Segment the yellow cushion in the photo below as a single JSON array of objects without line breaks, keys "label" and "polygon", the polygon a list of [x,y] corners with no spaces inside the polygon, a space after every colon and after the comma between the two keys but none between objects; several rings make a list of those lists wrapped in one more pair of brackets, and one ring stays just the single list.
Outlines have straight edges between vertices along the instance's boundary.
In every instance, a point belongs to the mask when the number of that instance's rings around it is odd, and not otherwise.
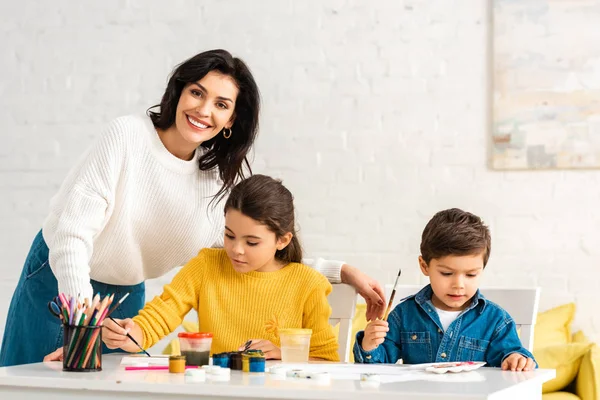
[{"label": "yellow cushion", "polygon": [[165,348],[163,351],[163,354],[174,355],[180,355],[180,344],[178,339],[173,339]]},{"label": "yellow cushion", "polygon": [[580,397],[574,394],[567,392],[563,391],[559,391],[559,392],[548,393],[542,395],[542,400],[581,400]]},{"label": "yellow cushion", "polygon": [[587,337],[583,332],[584,331],[578,331],[572,335],[572,342],[579,343],[589,343],[590,341]]},{"label": "yellow cushion", "polygon": [[571,338],[570,324],[574,317],[575,311],[575,303],[569,303],[554,308],[538,314],[536,324],[534,330],[534,349],[554,345],[570,343],[572,339]]},{"label": "yellow cushion", "polygon": [[539,349],[534,349],[534,356],[540,368],[556,369],[556,378],[543,384],[542,393],[548,393],[558,391],[564,388],[575,379],[580,367],[582,358],[589,350],[593,345],[589,343],[569,343],[549,346]]},{"label": "yellow cushion", "polygon": [[575,385],[575,393],[584,400],[595,400],[600,398],[600,349],[597,345],[592,344],[590,349],[582,358],[581,363]]}]

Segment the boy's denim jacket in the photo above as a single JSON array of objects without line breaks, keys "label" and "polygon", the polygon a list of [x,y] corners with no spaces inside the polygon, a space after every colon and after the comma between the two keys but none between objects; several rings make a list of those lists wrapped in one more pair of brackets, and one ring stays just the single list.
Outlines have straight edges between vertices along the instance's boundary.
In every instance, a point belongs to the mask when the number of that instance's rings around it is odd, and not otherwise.
[{"label": "boy's denim jacket", "polygon": [[433,292],[429,284],[415,295],[409,296],[390,313],[388,318],[389,330],[383,344],[368,352],[361,348],[364,331],[358,331],[353,351],[356,363],[394,363],[402,357],[404,364],[459,361],[485,361],[490,367],[500,367],[503,360],[512,353],[516,352],[533,359],[532,354],[522,346],[517,334],[516,325],[508,313],[496,304],[486,299],[478,290],[472,299],[471,303],[444,332],[437,313],[431,301]]}]

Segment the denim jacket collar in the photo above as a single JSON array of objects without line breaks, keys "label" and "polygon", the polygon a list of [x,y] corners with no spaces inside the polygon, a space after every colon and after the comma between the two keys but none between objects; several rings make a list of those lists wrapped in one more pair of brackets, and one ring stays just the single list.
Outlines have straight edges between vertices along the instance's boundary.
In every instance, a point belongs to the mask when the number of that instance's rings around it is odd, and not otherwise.
[{"label": "denim jacket collar", "polygon": [[[430,283],[416,294],[406,297],[406,299],[415,298],[415,302],[420,305],[418,306],[424,307],[425,304],[431,301],[433,293]],[[478,311],[481,315],[484,311],[488,300],[482,295],[478,289],[472,299],[471,304],[463,311],[466,312],[475,308],[481,303],[481,306]]]}]

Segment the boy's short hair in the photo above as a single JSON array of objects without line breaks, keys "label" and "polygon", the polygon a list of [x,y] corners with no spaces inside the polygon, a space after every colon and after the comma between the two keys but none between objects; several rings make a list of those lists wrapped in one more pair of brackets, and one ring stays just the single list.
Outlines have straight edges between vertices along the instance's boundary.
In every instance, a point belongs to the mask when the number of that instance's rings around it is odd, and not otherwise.
[{"label": "boy's short hair", "polygon": [[483,254],[484,267],[486,266],[491,252],[491,236],[488,228],[479,217],[471,213],[455,208],[437,212],[427,224],[422,234],[422,238],[420,247],[422,259],[428,264],[431,260],[451,255],[459,256],[470,255]]}]

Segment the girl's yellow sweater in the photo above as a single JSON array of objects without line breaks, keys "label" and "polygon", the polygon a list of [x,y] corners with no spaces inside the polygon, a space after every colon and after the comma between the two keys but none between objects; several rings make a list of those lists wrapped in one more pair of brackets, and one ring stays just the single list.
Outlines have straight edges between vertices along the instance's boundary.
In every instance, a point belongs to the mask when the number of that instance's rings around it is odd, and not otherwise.
[{"label": "girl's yellow sweater", "polygon": [[193,308],[198,312],[200,332],[213,332],[212,353],[235,351],[249,339],[267,339],[280,348],[278,328],[312,328],[310,356],[338,362],[337,341],[328,320],[332,311],[326,298],[333,288],[323,275],[309,267],[298,263],[291,263],[276,272],[251,272],[243,274],[236,272],[223,249],[204,249],[182,268],[170,284],[165,285],[163,293],[148,303],[133,320],[142,328],[144,337],[142,346],[147,349],[179,326],[187,313]]}]

